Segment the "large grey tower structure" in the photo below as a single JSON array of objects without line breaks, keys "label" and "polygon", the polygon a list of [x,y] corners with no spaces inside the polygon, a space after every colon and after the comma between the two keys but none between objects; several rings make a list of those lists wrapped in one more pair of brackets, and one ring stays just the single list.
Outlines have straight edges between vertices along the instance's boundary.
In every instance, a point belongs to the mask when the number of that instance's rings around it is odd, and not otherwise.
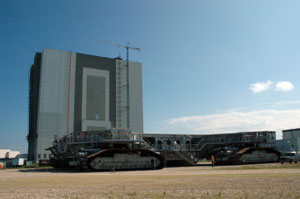
[{"label": "large grey tower structure", "polygon": [[72,52],[50,49],[45,49],[40,53],[36,53],[34,63],[31,68],[30,75],[30,94],[29,117],[29,131],[28,138],[29,146],[28,150],[29,160],[37,161],[43,159],[49,159],[50,152],[44,149],[51,146],[55,135],[62,136],[76,131],[99,130],[113,128],[129,128],[135,132],[143,132],[142,76],[142,64],[135,62],[131,62],[127,65],[126,61],[117,58],[113,59]]}]

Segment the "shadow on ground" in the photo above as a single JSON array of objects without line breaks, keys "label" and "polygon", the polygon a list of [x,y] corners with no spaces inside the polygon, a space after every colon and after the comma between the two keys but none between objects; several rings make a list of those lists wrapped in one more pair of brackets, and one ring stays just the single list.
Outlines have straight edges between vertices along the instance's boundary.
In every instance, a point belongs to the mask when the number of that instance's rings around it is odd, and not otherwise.
[{"label": "shadow on ground", "polygon": [[31,173],[38,172],[42,172],[57,173],[83,173],[83,171],[81,171],[73,169],[64,169],[48,168],[23,168],[25,169],[20,169],[19,172],[33,172]]},{"label": "shadow on ground", "polygon": [[[64,168],[66,169],[60,168],[47,167],[43,168],[27,168],[19,169],[19,172],[37,173],[40,172],[59,173],[85,173],[96,172],[98,171],[86,171],[79,170],[72,168]],[[195,166],[191,166],[175,165],[169,165],[164,168],[188,167],[212,167],[211,163],[199,163]],[[114,171],[99,171],[98,172],[109,173],[119,172],[134,171],[142,171],[140,170],[118,170]],[[225,167],[239,166],[241,165],[215,165],[215,167]]]}]

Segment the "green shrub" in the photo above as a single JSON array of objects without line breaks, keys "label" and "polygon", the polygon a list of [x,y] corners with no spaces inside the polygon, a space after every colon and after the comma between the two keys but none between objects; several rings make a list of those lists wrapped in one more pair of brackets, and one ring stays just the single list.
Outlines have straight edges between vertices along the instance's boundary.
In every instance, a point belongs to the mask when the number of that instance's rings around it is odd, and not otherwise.
[{"label": "green shrub", "polygon": [[27,165],[25,168],[38,168],[39,166],[40,165],[36,163],[36,164]]}]

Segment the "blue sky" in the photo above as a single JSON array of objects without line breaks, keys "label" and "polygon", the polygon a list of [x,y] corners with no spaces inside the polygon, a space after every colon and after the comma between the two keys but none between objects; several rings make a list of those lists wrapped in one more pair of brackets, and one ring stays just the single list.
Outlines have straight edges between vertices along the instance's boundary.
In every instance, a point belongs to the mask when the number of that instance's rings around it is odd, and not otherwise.
[{"label": "blue sky", "polygon": [[52,48],[109,57],[125,56],[125,50],[110,46],[102,45],[100,41],[124,44],[128,42],[133,46],[141,48],[141,52],[130,52],[130,59],[143,63],[144,124],[145,132],[161,133],[221,133],[251,130],[277,130],[279,138],[281,129],[300,127],[300,36],[300,1],[253,0],[245,1],[230,0],[226,1],[220,0],[203,1],[195,0],[182,1],[176,0],[142,0],[120,1],[88,0],[84,1],[68,0],[35,1],[31,0],[0,0],[0,87],[1,91],[0,104],[0,148],[8,148],[27,152],[28,114],[29,72],[35,53],[45,48]]}]

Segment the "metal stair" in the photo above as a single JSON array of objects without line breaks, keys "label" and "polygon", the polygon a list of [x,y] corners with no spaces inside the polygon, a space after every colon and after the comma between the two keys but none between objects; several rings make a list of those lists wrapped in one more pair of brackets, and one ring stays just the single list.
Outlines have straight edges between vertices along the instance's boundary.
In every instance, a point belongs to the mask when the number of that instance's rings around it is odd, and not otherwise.
[{"label": "metal stair", "polygon": [[147,149],[154,150],[154,146],[151,146],[153,145],[149,142],[151,141],[147,141],[149,140],[144,137],[143,140],[144,141],[143,144]]},{"label": "metal stair", "polygon": [[186,151],[182,151],[176,150],[175,153],[182,159],[187,163],[191,165],[196,166],[197,164],[194,160],[194,155],[193,155],[190,153]]}]

